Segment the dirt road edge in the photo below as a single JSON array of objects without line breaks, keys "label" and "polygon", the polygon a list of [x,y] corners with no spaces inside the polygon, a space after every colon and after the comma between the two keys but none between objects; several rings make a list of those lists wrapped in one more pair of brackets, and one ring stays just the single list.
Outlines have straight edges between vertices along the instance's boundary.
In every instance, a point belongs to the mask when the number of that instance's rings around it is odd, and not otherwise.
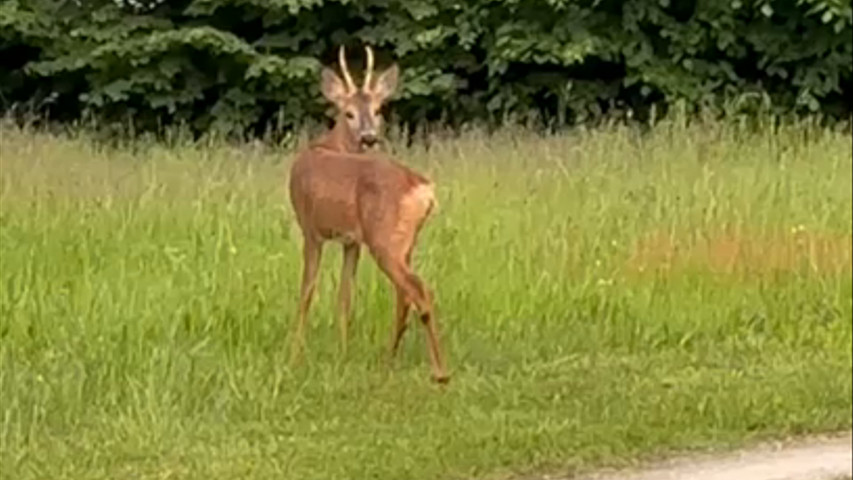
[{"label": "dirt road edge", "polygon": [[610,471],[577,477],[573,480],[837,480],[853,476],[853,433],[845,432],[840,434],[783,442],[767,443],[756,447],[724,454],[695,456],[678,458],[630,471]]}]

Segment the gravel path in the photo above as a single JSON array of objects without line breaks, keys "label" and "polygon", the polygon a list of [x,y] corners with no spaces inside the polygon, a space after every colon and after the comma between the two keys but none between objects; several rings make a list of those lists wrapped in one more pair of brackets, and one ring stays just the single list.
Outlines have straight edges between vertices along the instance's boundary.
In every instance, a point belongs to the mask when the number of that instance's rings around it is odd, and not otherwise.
[{"label": "gravel path", "polygon": [[678,459],[637,471],[600,474],[581,478],[584,480],[836,480],[847,479],[853,476],[853,439],[850,433],[830,438],[815,439],[782,445],[767,445],[753,449],[720,456],[698,458]]}]

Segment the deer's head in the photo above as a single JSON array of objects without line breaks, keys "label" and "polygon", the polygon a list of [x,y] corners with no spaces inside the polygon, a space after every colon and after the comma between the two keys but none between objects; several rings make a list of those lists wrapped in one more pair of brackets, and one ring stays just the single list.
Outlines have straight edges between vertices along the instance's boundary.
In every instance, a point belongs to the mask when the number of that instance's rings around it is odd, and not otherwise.
[{"label": "deer's head", "polygon": [[345,50],[342,45],[339,50],[339,61],[343,79],[330,68],[324,67],[322,72],[321,87],[323,95],[336,106],[338,111],[337,122],[344,125],[351,141],[360,147],[369,147],[379,142],[382,119],[380,112],[381,106],[393,93],[397,85],[399,69],[395,63],[374,79],[373,72],[373,53],[370,47],[365,47],[366,63],[363,85],[360,89],[354,83],[347,66]]}]

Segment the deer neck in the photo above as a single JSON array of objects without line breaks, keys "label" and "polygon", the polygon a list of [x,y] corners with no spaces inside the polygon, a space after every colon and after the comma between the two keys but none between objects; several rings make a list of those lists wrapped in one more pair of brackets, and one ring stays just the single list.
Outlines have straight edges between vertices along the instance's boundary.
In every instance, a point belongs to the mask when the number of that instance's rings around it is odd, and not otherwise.
[{"label": "deer neck", "polygon": [[341,115],[336,119],[334,127],[315,142],[315,146],[340,152],[353,153],[360,153],[365,150],[355,136],[347,126],[345,118]]}]

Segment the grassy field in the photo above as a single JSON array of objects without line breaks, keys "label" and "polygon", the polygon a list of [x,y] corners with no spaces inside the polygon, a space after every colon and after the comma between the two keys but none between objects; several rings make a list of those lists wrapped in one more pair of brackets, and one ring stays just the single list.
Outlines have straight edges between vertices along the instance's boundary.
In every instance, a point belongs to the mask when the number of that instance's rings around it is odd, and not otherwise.
[{"label": "grassy field", "polygon": [[509,130],[490,137],[476,132],[435,141],[431,146],[396,147],[399,158],[429,174],[437,182],[440,207],[421,236],[414,264],[436,293],[438,320],[453,379],[444,390],[431,383],[422,329],[410,328],[396,363],[385,362],[393,312],[392,291],[368,255],[360,265],[348,356],[341,359],[334,310],[341,249],[327,248],[307,339],[305,364],[289,367],[289,333],[298,295],[302,244],[285,193],[291,151],[256,145],[138,143],[121,149],[99,146],[81,134],[53,135],[3,126],[0,136],[0,479],[491,479],[542,472],[570,474],[606,465],[617,466],[673,451],[725,447],[760,439],[851,428],[852,279],[851,274],[851,135],[801,125],[753,133],[717,122],[688,126],[672,122],[644,134],[617,126],[544,138]]}]

